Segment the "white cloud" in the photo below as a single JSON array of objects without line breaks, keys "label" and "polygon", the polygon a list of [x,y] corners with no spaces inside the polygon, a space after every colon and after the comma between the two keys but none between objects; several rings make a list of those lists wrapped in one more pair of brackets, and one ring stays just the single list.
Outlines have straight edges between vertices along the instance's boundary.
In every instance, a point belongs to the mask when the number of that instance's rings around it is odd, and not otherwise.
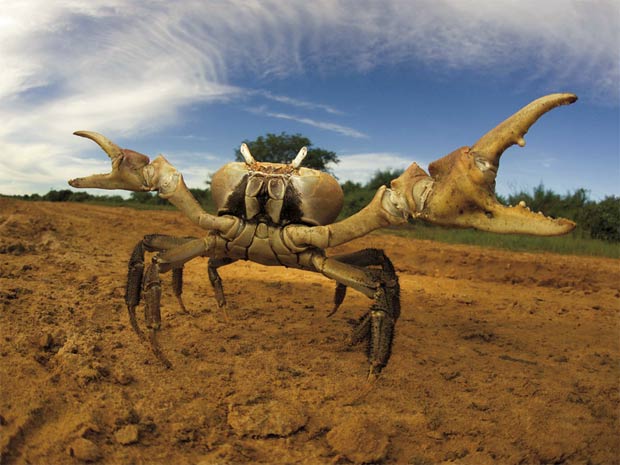
[{"label": "white cloud", "polygon": [[355,138],[367,138],[367,135],[359,131],[349,127],[334,123],[325,121],[321,121],[310,118],[297,116],[284,113],[267,111],[264,107],[259,107],[257,108],[251,108],[247,110],[257,114],[261,114],[269,117],[294,121],[311,126],[338,133],[347,136]]},{"label": "white cloud", "polygon": [[329,105],[293,98],[286,96],[274,94],[268,91],[260,90],[262,91],[254,91],[249,94],[255,94],[280,103],[293,106],[300,108],[312,110],[320,110],[335,115],[342,115],[343,112]]},{"label": "white cloud", "polygon": [[[366,184],[377,170],[385,170],[406,169],[414,160],[402,156],[396,153],[387,153],[375,152],[373,153],[362,153],[340,156],[340,162],[336,165],[330,167],[340,182],[352,181],[357,183]],[[418,164],[424,165],[418,159]]]},{"label": "white cloud", "polygon": [[[233,85],[237,76],[254,76],[260,82],[308,72],[332,73],[348,69],[363,71],[384,64],[419,61],[442,73],[463,72],[531,70],[530,76],[544,86],[576,89],[582,96],[618,103],[620,23],[618,3],[612,0],[591,2],[559,0],[537,1],[386,0],[381,2],[354,0],[292,0],[170,1],[101,0],[3,0],[0,21],[0,158],[0,192],[15,192],[27,186],[16,181],[24,173],[57,172],[60,161],[77,163],[77,145],[66,140],[71,131],[84,128],[126,136],[155,131],[180,120],[181,110],[191,103],[226,101],[247,95],[248,90]],[[289,119],[352,137],[365,137],[364,133],[338,123],[282,112],[270,112],[268,116]],[[332,106],[264,91],[263,97],[307,112],[323,111],[336,118],[340,112]],[[12,161],[22,159],[18,167]]]}]

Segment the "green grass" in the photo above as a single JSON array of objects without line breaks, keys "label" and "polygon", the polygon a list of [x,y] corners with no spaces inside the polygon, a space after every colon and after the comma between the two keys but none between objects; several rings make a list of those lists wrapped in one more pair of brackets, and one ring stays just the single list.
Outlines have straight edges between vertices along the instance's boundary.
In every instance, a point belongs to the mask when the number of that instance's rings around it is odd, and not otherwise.
[{"label": "green grass", "polygon": [[578,231],[564,236],[552,237],[543,237],[509,234],[505,235],[489,233],[470,229],[457,229],[420,225],[408,225],[403,227],[382,229],[382,231],[404,237],[429,240],[453,244],[464,244],[495,248],[499,248],[516,251],[547,252],[569,255],[579,255],[596,256],[612,258],[620,258],[620,243],[616,243],[581,237]]}]

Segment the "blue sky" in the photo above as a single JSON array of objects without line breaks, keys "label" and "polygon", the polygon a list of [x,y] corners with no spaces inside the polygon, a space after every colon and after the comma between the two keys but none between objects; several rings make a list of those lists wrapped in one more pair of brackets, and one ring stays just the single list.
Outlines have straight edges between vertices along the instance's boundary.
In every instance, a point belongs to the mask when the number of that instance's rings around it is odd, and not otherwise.
[{"label": "blue sky", "polygon": [[545,115],[526,135],[526,148],[512,147],[503,158],[497,185],[500,195],[531,189],[541,183],[560,194],[586,187],[594,199],[620,194],[620,5],[617,1],[387,0],[242,1],[18,0],[2,0],[0,24],[0,194],[46,193],[50,188],[67,188],[67,179],[110,170],[108,159],[93,142],[72,136],[74,130],[98,131],[121,145],[152,156],[162,153],[183,173],[190,187],[203,187],[208,174],[233,158],[234,149],[243,141],[270,132],[302,133],[316,146],[335,151],[342,162],[332,168],[340,180],[366,181],[378,169],[403,168],[415,160],[421,167],[463,145],[471,145],[487,131],[533,99],[552,92],[575,92],[580,101]]}]

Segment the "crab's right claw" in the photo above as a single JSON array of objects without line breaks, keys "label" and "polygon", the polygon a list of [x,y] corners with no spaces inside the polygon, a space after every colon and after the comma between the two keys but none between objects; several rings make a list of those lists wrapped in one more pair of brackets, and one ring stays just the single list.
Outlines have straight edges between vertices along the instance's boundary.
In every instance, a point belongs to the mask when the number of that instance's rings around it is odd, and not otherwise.
[{"label": "crab's right claw", "polygon": [[72,187],[83,188],[120,189],[134,191],[147,191],[152,190],[148,182],[145,178],[144,169],[149,163],[149,158],[143,154],[127,149],[122,149],[105,137],[100,134],[89,131],[75,131],[75,135],[90,139],[97,143],[108,155],[112,162],[112,172],[105,174],[97,174],[81,178],[72,179],[68,182]]},{"label": "crab's right claw", "polygon": [[533,101],[486,134],[471,147],[463,147],[429,165],[430,177],[414,163],[402,176],[392,182],[392,188],[398,193],[403,192],[413,216],[432,223],[446,226],[472,228],[498,233],[511,233],[550,236],[564,234],[574,229],[575,223],[567,219],[546,217],[542,214],[531,212],[524,204],[514,207],[507,207],[500,204],[495,196],[495,182],[501,154],[513,144],[525,145],[524,135],[541,116],[556,107],[573,103],[578,99],[574,94],[550,94]]}]

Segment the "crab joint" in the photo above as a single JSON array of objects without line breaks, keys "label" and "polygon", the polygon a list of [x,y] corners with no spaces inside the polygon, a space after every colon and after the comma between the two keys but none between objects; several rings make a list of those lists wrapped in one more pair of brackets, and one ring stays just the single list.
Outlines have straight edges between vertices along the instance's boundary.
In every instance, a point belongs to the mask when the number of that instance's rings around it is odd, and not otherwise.
[{"label": "crab joint", "polygon": [[182,176],[164,157],[160,155],[150,164],[144,167],[144,176],[150,188],[159,192],[160,197],[167,199],[173,195],[182,181]]}]

